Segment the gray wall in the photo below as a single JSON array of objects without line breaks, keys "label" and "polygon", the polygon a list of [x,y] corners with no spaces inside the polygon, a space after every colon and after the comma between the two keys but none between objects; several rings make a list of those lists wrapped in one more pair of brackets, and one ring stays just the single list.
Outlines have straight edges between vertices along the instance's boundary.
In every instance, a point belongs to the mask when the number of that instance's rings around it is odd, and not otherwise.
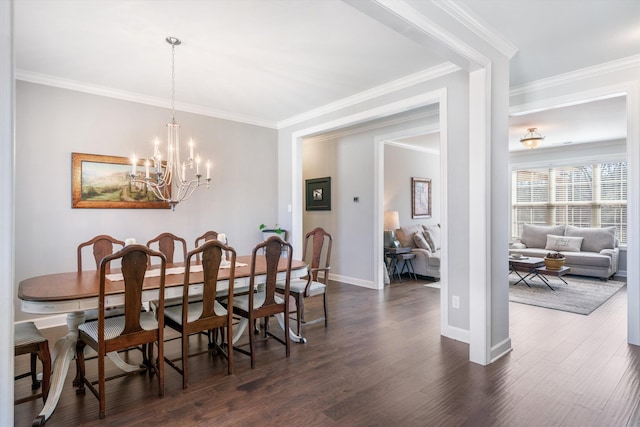
[{"label": "gray wall", "polygon": [[[162,108],[18,81],[16,115],[16,175],[15,284],[28,277],[50,273],[76,270],[76,246],[98,234],[109,234],[121,239],[134,236],[141,244],[163,232],[171,232],[185,238],[191,248],[196,237],[210,229],[226,233],[232,245],[242,254],[247,254],[262,237],[258,229],[260,223],[277,223],[277,130],[177,111],[176,120],[181,126],[182,139],[194,138],[203,159],[211,159],[213,164],[211,189],[198,189],[189,201],[177,205],[176,210],[128,209],[71,209],[71,152],[129,157],[135,149],[139,157],[151,152],[151,142],[156,135],[166,144],[166,124],[170,118],[170,111]],[[16,320],[35,317],[22,313],[16,304]]]},{"label": "gray wall", "polygon": [[[385,145],[384,164],[385,210],[398,211],[401,226],[416,224],[423,224],[428,225],[440,223],[441,202],[440,161],[439,154],[409,149],[391,145]],[[411,177],[427,178],[431,179],[431,205],[432,214],[431,218],[419,219],[412,218],[411,205]]]}]

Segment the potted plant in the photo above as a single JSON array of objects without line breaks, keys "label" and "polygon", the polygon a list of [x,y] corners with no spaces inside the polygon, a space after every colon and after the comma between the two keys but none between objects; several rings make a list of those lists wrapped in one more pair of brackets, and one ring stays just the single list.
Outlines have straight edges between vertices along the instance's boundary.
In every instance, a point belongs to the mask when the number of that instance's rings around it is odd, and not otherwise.
[{"label": "potted plant", "polygon": [[557,270],[561,269],[564,265],[565,260],[565,256],[558,252],[549,252],[544,259],[545,265],[547,269],[552,270]]},{"label": "potted plant", "polygon": [[286,241],[287,233],[285,229],[283,229],[276,224],[275,227],[271,228],[267,227],[264,223],[259,226],[259,230],[261,230],[263,234],[263,240],[265,240],[274,235],[275,235]]}]

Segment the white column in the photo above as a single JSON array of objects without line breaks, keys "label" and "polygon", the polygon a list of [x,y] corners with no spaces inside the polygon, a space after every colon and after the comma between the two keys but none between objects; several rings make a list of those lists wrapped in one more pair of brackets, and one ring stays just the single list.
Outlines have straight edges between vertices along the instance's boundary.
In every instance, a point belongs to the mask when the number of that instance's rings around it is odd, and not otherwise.
[{"label": "white column", "polygon": [[14,335],[14,301],[16,293],[14,282],[14,260],[13,256],[14,238],[14,194],[13,190],[14,152],[14,112],[15,98],[13,39],[13,0],[0,2],[0,123],[4,124],[0,128],[0,233],[3,237],[0,241],[0,291],[3,296],[0,300],[0,311],[3,317],[0,323],[0,378],[6,379],[0,383],[0,409],[0,425],[10,426],[14,424],[13,416],[14,382],[9,380],[14,377],[14,353],[13,349]]}]

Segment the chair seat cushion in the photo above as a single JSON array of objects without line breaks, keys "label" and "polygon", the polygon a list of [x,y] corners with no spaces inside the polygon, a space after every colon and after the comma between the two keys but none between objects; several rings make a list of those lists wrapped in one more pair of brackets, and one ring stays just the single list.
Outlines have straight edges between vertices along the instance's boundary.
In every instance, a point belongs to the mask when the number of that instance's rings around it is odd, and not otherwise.
[{"label": "chair seat cushion", "polygon": [[[182,324],[182,305],[176,305],[176,306],[165,307],[165,318],[167,318],[178,324]],[[189,323],[197,320],[201,316],[203,307],[202,301],[201,301],[188,304],[188,316],[187,320]],[[223,316],[227,314],[227,310],[216,300],[214,303],[214,311],[216,315]]]},{"label": "chair seat cushion", "polygon": [[17,347],[38,343],[46,341],[46,338],[42,335],[33,322],[15,323],[14,332],[15,338],[14,342],[14,346]]},{"label": "chair seat cushion", "polygon": [[[290,281],[290,292],[297,293],[304,293],[307,284],[307,280],[301,279],[294,279]],[[309,296],[319,295],[326,292],[326,285],[322,283],[316,281],[312,281],[310,287],[309,292]],[[278,282],[275,287],[279,290],[284,290],[285,285],[284,282]]]},{"label": "chair seat cushion", "polygon": [[[233,306],[239,308],[243,310],[248,311],[249,299],[249,294],[246,295],[234,296],[233,301]],[[257,308],[262,306],[265,302],[266,296],[265,292],[256,292],[254,295],[254,307],[252,308]],[[223,301],[226,302],[226,300]]]},{"label": "chair seat cushion", "polygon": [[[105,318],[105,339],[107,340],[115,338],[121,334],[124,330],[125,320],[124,316]],[[140,323],[142,328],[146,330],[153,330],[158,328],[158,324],[152,312],[141,312],[140,317]],[[95,321],[87,322],[80,325],[78,329],[83,332],[96,342],[98,341],[98,320]]]}]

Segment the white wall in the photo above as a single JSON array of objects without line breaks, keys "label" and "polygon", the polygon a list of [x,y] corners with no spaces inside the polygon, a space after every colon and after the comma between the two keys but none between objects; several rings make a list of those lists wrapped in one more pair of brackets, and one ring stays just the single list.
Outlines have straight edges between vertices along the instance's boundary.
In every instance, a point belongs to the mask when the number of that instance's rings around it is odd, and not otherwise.
[{"label": "white wall", "polygon": [[[203,159],[211,158],[213,164],[211,189],[197,189],[191,199],[178,205],[175,211],[168,209],[71,209],[71,152],[129,157],[134,149],[139,156],[151,152],[153,137],[158,136],[166,143],[166,123],[170,118],[170,110],[25,82],[18,82],[16,114],[16,160],[15,283],[32,276],[76,270],[76,246],[98,234],[109,234],[121,239],[134,236],[142,244],[162,232],[170,232],[185,238],[192,249],[196,237],[210,229],[226,233],[237,252],[247,254],[262,237],[258,229],[260,223],[276,223],[277,175],[276,130],[176,111],[183,140],[193,136]],[[35,316],[22,314],[16,304],[16,321]]]}]

